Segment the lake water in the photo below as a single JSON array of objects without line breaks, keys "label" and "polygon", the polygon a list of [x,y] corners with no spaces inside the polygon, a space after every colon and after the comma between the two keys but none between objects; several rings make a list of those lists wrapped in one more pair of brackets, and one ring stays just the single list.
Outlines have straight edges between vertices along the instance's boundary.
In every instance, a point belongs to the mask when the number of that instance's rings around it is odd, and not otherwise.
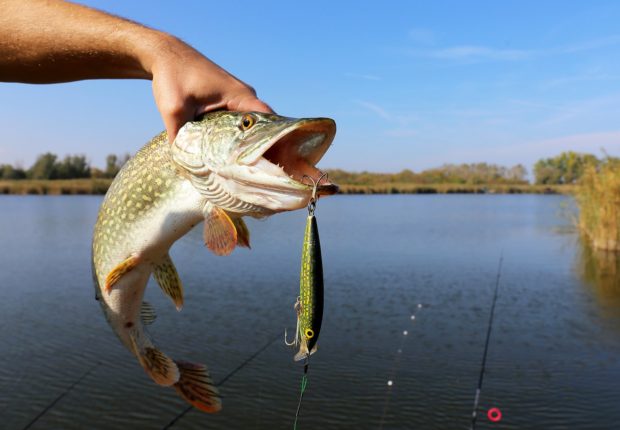
[{"label": "lake water", "polygon": [[[614,429],[620,420],[620,289],[616,259],[599,264],[574,231],[570,198],[558,196],[505,195],[398,195],[390,196],[337,196],[320,200],[316,213],[321,236],[325,281],[325,315],[318,351],[310,361],[309,381],[297,429],[469,429],[500,255],[504,256],[495,316],[479,410],[478,429]],[[265,221],[247,221],[252,234],[252,250],[238,249],[230,257],[215,257],[202,245],[200,227],[177,242],[171,252],[185,286],[185,307],[179,314],[153,283],[146,296],[158,311],[158,320],[148,329],[161,349],[173,357],[207,364],[215,381],[226,380],[220,388],[224,409],[214,416],[192,410],[182,415],[187,405],[170,389],[156,386],[114,336],[94,298],[90,269],[90,238],[101,198],[88,196],[0,196],[0,429],[292,429],[303,366],[292,361],[293,351],[283,344],[283,330],[295,328],[294,302],[298,292],[299,261],[306,211],[276,215]],[[486,410],[497,406],[504,416],[498,424],[488,420]]]}]

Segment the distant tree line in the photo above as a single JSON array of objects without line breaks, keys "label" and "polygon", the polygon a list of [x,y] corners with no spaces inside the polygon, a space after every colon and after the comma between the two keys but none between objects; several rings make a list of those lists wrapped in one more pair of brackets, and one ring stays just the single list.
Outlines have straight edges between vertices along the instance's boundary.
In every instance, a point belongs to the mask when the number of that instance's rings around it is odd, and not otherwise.
[{"label": "distant tree line", "polygon": [[25,169],[7,164],[0,164],[0,179],[66,179],[89,178],[114,178],[120,169],[129,158],[129,154],[120,157],[113,154],[108,155],[106,159],[106,166],[104,170],[93,167],[84,155],[68,155],[64,159],[60,160],[56,154],[49,152],[38,156],[31,168]]},{"label": "distant tree line", "polygon": [[426,170],[416,173],[408,169],[396,173],[348,172],[338,169],[328,170],[330,179],[336,183],[355,185],[400,184],[437,184],[441,183],[474,185],[485,184],[527,184],[527,170],[523,165],[519,164],[512,167],[507,167],[485,163],[472,163],[470,164],[446,164],[440,167]]},{"label": "distant tree line", "polygon": [[[330,179],[337,183],[353,185],[398,184],[455,184],[472,185],[495,184],[528,184],[528,170],[521,164],[509,167],[486,163],[466,163],[462,164],[445,164],[440,167],[424,170],[418,173],[406,169],[398,173],[349,172],[339,169],[329,170]],[[129,158],[129,154],[118,156],[112,153],[106,157],[106,167],[102,170],[92,166],[84,155],[69,155],[60,160],[57,155],[49,152],[38,156],[31,168],[25,169],[7,164],[0,164],[0,179],[64,179],[87,178],[113,178]],[[535,183],[544,185],[575,184],[581,177],[588,165],[600,166],[604,161],[614,157],[599,159],[594,155],[568,151],[551,158],[541,159],[534,164],[533,173]]]},{"label": "distant tree line", "polygon": [[572,151],[563,152],[557,156],[552,158],[542,159],[536,162],[534,166],[534,175],[536,184],[574,184],[580,179],[588,165],[598,166],[603,161],[591,154],[578,153]]},{"label": "distant tree line", "polygon": [[[416,173],[410,170],[405,170],[394,174],[382,173],[360,172],[356,173],[335,169],[329,171],[330,177],[335,183],[354,185],[401,184],[457,184],[470,185],[501,184],[512,185],[529,183],[527,170],[521,163],[511,167],[507,167],[485,163],[472,163],[470,164],[446,164],[440,167],[429,169]],[[600,159],[591,154],[566,151],[554,157],[538,160],[535,164],[533,170],[533,178],[535,183],[539,185],[565,185],[576,184],[590,165],[598,169],[604,164],[612,160],[619,161],[615,165],[620,165],[620,158],[606,156]]]}]

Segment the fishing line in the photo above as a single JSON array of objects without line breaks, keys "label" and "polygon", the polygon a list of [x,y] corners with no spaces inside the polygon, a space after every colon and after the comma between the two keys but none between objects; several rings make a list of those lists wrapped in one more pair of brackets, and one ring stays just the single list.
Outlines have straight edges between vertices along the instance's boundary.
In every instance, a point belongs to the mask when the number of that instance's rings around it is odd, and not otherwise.
[{"label": "fishing line", "polygon": [[293,430],[297,430],[297,425],[298,419],[301,409],[303,396],[306,389],[308,380],[307,376],[309,368],[309,363],[310,355],[306,356],[306,361],[304,365],[304,373],[302,378],[300,390],[300,394],[294,422]]},{"label": "fishing line", "polygon": [[45,408],[33,419],[22,429],[27,430],[33,425],[51,409],[67,394],[101,364],[101,362],[97,362],[83,374],[72,384],[62,393]]},{"label": "fishing line", "polygon": [[[219,381],[215,384],[218,388],[223,385],[232,377],[246,366],[269,347],[282,335],[278,333],[265,344],[240,364],[234,369],[226,375]],[[188,406],[164,427],[162,430],[170,429],[174,425],[189,412],[195,408],[192,406]]]},{"label": "fishing line", "polygon": [[[401,341],[397,350],[387,383],[387,387],[388,386],[379,428],[380,430],[383,429],[389,406],[391,395],[392,388],[394,384],[394,381],[399,369],[403,350],[404,344],[409,334],[409,330],[403,330],[402,334]],[[410,318],[411,323],[415,322],[416,316],[419,311],[423,306],[422,304],[418,304],[414,312]]]},{"label": "fishing line", "polygon": [[[472,420],[470,430],[475,430],[477,417],[477,412],[486,364],[488,350],[492,328],[496,303],[497,299],[503,260],[503,250],[500,255],[497,274],[494,294],[490,313],[486,337],[480,372],[478,384],[475,394],[474,404],[472,414]],[[501,412],[499,416],[501,420]]]}]

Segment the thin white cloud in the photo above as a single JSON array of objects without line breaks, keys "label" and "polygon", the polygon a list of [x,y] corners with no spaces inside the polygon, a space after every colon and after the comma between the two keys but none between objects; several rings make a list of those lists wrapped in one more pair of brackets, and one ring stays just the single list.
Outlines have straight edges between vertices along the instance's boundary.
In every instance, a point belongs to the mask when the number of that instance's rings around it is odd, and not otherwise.
[{"label": "thin white cloud", "polygon": [[571,44],[563,47],[559,49],[560,52],[569,54],[578,52],[594,50],[620,44],[620,35],[612,35],[604,37]]},{"label": "thin white cloud", "polygon": [[377,104],[366,101],[360,101],[356,101],[359,105],[376,114],[382,118],[391,121],[393,118],[385,109],[378,105]]},{"label": "thin white cloud", "polygon": [[408,36],[411,40],[417,44],[426,45],[430,45],[435,43],[436,37],[434,32],[428,29],[424,28],[413,28],[408,32]]},{"label": "thin white cloud", "polygon": [[591,153],[601,157],[603,149],[611,155],[620,155],[620,130],[574,134],[543,139],[523,141],[511,144],[485,149],[485,156],[493,160],[513,160],[520,162],[533,163],[539,159],[553,157],[565,151],[572,151],[584,153]]},{"label": "thin white cloud", "polygon": [[494,60],[515,61],[527,59],[531,58],[535,55],[537,51],[512,49],[500,49],[481,46],[467,45],[463,45],[433,50],[427,53],[429,56],[434,58],[452,60],[472,60],[476,61],[485,60]]},{"label": "thin white cloud", "polygon": [[598,116],[603,112],[607,114],[620,111],[620,94],[616,93],[584,100],[575,101],[562,107],[556,111],[557,112],[539,123],[544,126],[566,123],[570,124],[577,120],[581,121],[585,118],[589,117]]},{"label": "thin white cloud", "polygon": [[503,165],[510,166],[521,163],[529,169],[540,159],[554,157],[565,151],[573,151],[583,153],[590,153],[602,158],[604,151],[612,156],[620,156],[620,130],[606,131],[559,136],[545,139],[516,140],[502,144],[489,146],[481,146],[471,145],[467,148],[455,148],[448,145],[440,152],[432,152],[419,159],[420,167],[431,167],[447,163],[466,163],[483,161]]},{"label": "thin white cloud", "polygon": [[612,35],[602,38],[592,39],[561,46],[553,47],[545,49],[524,49],[502,48],[478,45],[460,45],[431,49],[424,49],[416,48],[403,50],[408,54],[415,56],[433,58],[442,60],[479,62],[482,61],[521,61],[543,56],[564,55],[604,48],[611,46],[620,45],[620,35]]},{"label": "thin white cloud", "polygon": [[566,76],[561,76],[556,78],[550,79],[541,83],[541,88],[548,89],[566,85],[570,85],[583,82],[609,81],[614,80],[620,80],[620,74],[616,75],[604,73],[586,73],[582,74],[578,74]]},{"label": "thin white cloud", "polygon": [[393,137],[409,137],[415,134],[416,132],[411,126],[411,124],[419,121],[419,115],[414,113],[401,113],[393,114],[378,104],[367,101],[357,100],[356,103],[385,120],[393,128],[385,131],[384,133]]},{"label": "thin white cloud", "polygon": [[418,131],[413,129],[403,128],[395,128],[397,129],[392,129],[386,130],[385,135],[390,137],[399,138],[408,138],[418,136]]},{"label": "thin white cloud", "polygon": [[549,154],[549,156],[554,156],[563,151],[569,150],[592,153],[596,155],[601,155],[601,150],[605,150],[611,154],[620,154],[620,130],[614,130],[616,131],[596,132],[570,135],[536,141],[522,145],[522,148],[533,151],[538,151]]},{"label": "thin white cloud", "polygon": [[344,76],[346,77],[365,80],[374,81],[380,81],[383,79],[380,77],[375,75],[369,74],[349,73],[345,73]]},{"label": "thin white cloud", "polygon": [[552,110],[553,111],[561,111],[563,112],[567,110],[565,107],[552,104],[548,103],[543,103],[536,101],[527,100],[521,99],[508,99],[507,102],[517,106],[522,107],[529,109],[538,109],[546,111]]}]

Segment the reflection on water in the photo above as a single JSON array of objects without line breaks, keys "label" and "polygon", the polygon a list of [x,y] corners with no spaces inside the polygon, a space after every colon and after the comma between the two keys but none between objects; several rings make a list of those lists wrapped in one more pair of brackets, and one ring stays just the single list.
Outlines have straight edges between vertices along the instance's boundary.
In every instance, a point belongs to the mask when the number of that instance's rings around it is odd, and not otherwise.
[{"label": "reflection on water", "polygon": [[[325,312],[318,353],[313,356],[299,429],[468,429],[501,251],[504,259],[477,429],[614,429],[620,421],[620,305],[612,274],[618,274],[618,263],[591,263],[593,257],[582,259],[589,279],[604,279],[591,284],[576,273],[575,262],[579,252],[575,234],[556,233],[572,223],[561,215],[562,196],[340,196],[324,199],[318,209],[325,280]],[[187,407],[173,390],[156,386],[113,334],[94,299],[90,268],[90,240],[101,197],[0,196],[0,429],[22,429],[63,393],[67,393],[37,421],[32,430],[163,429]],[[147,289],[147,298],[159,315],[149,330],[162,350],[174,357],[207,364],[216,382],[240,368],[221,388],[224,408],[217,416],[189,411],[171,429],[292,429],[302,371],[283,342],[284,329],[296,323],[293,306],[299,290],[299,262],[306,215],[302,211],[247,222],[252,235],[252,250],[241,249],[224,258],[213,256],[202,245],[200,227],[174,244],[171,254],[185,287],[185,307],[179,314],[153,282]],[[490,407],[501,408],[502,423],[491,423],[484,417]],[[238,367],[267,344],[266,348],[247,365]],[[428,304],[412,321],[418,303]]]},{"label": "reflection on water", "polygon": [[583,281],[593,289],[602,308],[607,312],[613,312],[620,317],[620,253],[617,252],[595,249],[588,238],[581,234],[578,240],[579,246],[579,252],[576,267],[579,274]]}]

